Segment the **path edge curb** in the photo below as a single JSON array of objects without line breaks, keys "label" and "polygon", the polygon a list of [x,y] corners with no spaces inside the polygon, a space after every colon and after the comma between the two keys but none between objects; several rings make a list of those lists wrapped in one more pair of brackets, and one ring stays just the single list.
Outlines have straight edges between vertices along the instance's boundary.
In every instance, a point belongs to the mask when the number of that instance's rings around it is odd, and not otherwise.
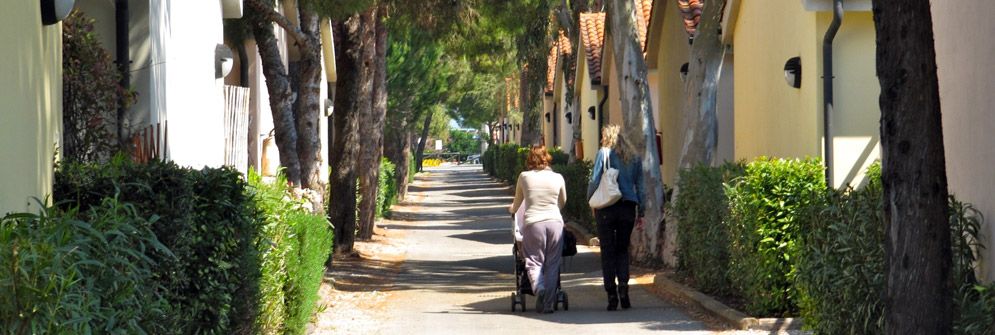
[{"label": "path edge curb", "polygon": [[664,273],[656,273],[654,277],[654,286],[663,291],[689,301],[711,315],[740,330],[755,330],[776,331],[801,329],[803,320],[799,318],[757,318],[751,317],[718,301],[711,297],[670,279]]}]

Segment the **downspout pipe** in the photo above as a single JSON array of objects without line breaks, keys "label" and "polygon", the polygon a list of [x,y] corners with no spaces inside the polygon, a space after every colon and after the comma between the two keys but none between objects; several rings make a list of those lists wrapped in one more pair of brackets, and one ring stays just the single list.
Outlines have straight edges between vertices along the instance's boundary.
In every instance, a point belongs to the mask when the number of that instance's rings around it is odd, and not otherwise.
[{"label": "downspout pipe", "polygon": [[598,104],[598,111],[597,115],[598,119],[598,148],[602,144],[600,143],[603,131],[604,126],[604,105],[608,98],[609,91],[608,90],[608,85],[602,85],[602,93],[603,91],[602,98]]},{"label": "downspout pipe", "polygon": [[[130,89],[130,51],[129,28],[130,24],[129,20],[130,14],[128,6],[128,0],[115,0],[115,36],[116,50],[115,55],[121,76],[119,84],[124,89]],[[119,142],[123,148],[126,142],[124,135],[124,130],[123,126],[126,109],[127,97],[123,96],[120,98],[117,114],[117,134]]]},{"label": "downspout pipe", "polygon": [[824,99],[824,129],[825,175],[827,187],[833,188],[833,151],[832,124],[831,120],[834,110],[833,67],[833,43],[842,21],[844,12],[842,0],[834,0],[833,7],[833,19],[825,35],[823,43],[823,77]]}]

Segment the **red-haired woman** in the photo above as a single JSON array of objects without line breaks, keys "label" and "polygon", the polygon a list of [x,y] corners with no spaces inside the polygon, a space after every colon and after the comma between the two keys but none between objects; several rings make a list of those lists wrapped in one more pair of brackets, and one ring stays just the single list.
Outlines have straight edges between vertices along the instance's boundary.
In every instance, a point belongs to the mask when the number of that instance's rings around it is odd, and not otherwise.
[{"label": "red-haired woman", "polygon": [[556,299],[557,277],[561,258],[563,221],[559,210],[566,204],[566,192],[564,178],[550,169],[551,157],[544,145],[531,146],[526,162],[526,170],[519,175],[517,183],[514,201],[509,209],[510,213],[516,213],[524,201],[527,205],[524,216],[525,221],[522,244],[527,275],[531,282],[533,291],[536,295],[536,308],[538,313],[552,313]]}]

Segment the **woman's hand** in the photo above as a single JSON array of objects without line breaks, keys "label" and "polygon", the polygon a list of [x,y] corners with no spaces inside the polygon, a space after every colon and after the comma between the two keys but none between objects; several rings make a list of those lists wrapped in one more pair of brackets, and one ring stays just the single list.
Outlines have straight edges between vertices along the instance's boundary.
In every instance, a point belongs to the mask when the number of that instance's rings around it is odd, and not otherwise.
[{"label": "woman's hand", "polygon": [[641,231],[643,228],[645,221],[643,217],[638,217],[636,220],[635,227],[636,229]]}]

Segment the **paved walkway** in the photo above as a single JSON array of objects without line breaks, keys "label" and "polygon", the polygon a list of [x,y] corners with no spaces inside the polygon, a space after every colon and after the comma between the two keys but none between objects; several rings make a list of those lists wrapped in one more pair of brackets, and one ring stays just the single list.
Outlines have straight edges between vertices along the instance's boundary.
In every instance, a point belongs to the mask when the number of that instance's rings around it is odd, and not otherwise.
[{"label": "paved walkway", "polygon": [[394,212],[394,220],[386,228],[403,231],[406,259],[393,284],[389,287],[391,298],[387,301],[375,333],[390,334],[628,334],[655,333],[710,334],[704,324],[691,318],[671,304],[652,295],[638,285],[632,287],[631,295],[634,307],[628,311],[605,312],[605,294],[600,285],[600,271],[597,253],[583,246],[579,246],[579,255],[566,259],[567,269],[562,275],[563,286],[570,299],[570,310],[543,315],[534,313],[534,297],[528,300],[529,312],[511,312],[510,295],[514,287],[511,224],[506,208],[512,199],[507,188],[487,178],[478,167],[436,168],[421,176],[409,189],[409,198],[419,201],[417,208],[405,206],[405,212]]}]

